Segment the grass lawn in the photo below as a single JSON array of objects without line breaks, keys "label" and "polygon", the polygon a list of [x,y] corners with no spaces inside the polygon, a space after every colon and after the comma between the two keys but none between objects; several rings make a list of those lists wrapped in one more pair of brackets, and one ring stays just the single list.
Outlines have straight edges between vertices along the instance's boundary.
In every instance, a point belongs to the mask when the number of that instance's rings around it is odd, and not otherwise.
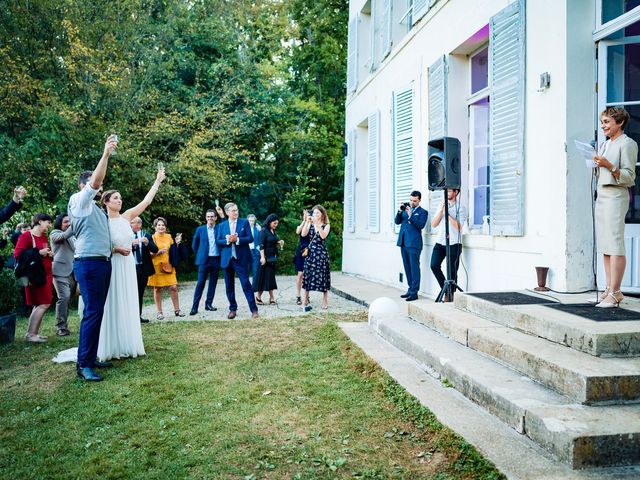
[{"label": "grass lawn", "polygon": [[[8,479],[29,478],[101,478],[322,479],[345,478],[370,479],[495,479],[504,477],[470,445],[442,425],[347,339],[334,321],[366,321],[366,316],[338,316],[232,322],[183,322],[150,324],[143,327],[147,356],[115,362],[115,367],[104,371],[106,381],[90,385],[75,378],[75,365],[50,362],[57,352],[76,345],[77,337],[53,338],[53,318],[48,313],[42,334],[51,335],[48,344],[26,345],[19,337],[13,344],[0,346],[0,477]],[[74,332],[78,331],[77,316],[70,325]],[[25,320],[20,320],[18,332],[25,332]]]}]

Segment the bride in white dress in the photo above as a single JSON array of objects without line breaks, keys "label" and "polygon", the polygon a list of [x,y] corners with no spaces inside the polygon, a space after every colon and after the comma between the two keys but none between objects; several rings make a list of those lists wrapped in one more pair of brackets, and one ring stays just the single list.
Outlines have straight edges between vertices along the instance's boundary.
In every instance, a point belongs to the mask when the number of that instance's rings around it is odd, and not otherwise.
[{"label": "bride in white dress", "polygon": [[153,200],[162,181],[166,178],[164,169],[159,169],[156,180],[142,202],[121,214],[122,200],[120,193],[114,189],[103,193],[101,202],[105,207],[108,216],[113,255],[111,259],[112,271],[100,332],[97,356],[100,361],[106,361],[115,358],[136,357],[145,353],[139,316],[138,297],[135,256],[131,254],[134,234],[130,226],[130,221],[143,213]]}]

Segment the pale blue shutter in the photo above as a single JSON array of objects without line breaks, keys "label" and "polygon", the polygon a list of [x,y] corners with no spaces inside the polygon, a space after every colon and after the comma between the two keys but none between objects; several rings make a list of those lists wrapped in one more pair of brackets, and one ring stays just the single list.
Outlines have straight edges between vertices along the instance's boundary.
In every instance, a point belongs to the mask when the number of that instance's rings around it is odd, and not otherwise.
[{"label": "pale blue shutter", "polygon": [[356,147],[356,134],[355,130],[351,130],[348,134],[347,147],[347,157],[345,161],[345,204],[344,208],[345,212],[345,227],[348,232],[355,232],[355,169]]},{"label": "pale blue shutter", "polygon": [[513,3],[490,19],[490,192],[490,230],[492,235],[523,235],[523,192],[524,156],[525,70],[525,20],[524,1],[520,0]]},{"label": "pale blue shutter", "polygon": [[379,174],[380,154],[379,139],[380,135],[379,130],[379,123],[380,113],[378,111],[368,116],[368,231],[376,233],[380,231],[380,224],[379,219],[380,215],[379,200]]},{"label": "pale blue shutter", "polygon": [[[414,98],[413,85],[408,88],[393,93],[393,148],[394,212],[400,203],[408,201],[409,196],[413,188],[413,164],[414,160],[413,143],[413,102]],[[400,226],[396,226],[397,232]]]},{"label": "pale blue shutter", "polygon": [[376,70],[378,63],[378,46],[380,31],[380,23],[378,8],[378,2],[381,0],[371,0],[370,27],[371,30],[370,35],[370,71],[372,72]]},{"label": "pale blue shutter", "polygon": [[[447,132],[447,84],[446,80],[447,70],[446,56],[442,56],[433,64],[428,68],[428,96],[429,118],[429,131],[428,140],[445,136]],[[439,207],[443,201],[444,195],[441,190],[429,192],[429,208],[430,220]],[[428,231],[434,233],[429,220]]]},{"label": "pale blue shutter", "polygon": [[347,70],[347,91],[352,92],[356,90],[357,84],[357,45],[358,41],[357,30],[358,17],[357,16],[350,20],[348,30],[348,47]]},{"label": "pale blue shutter", "polygon": [[413,24],[417,23],[427,12],[430,6],[430,0],[413,0],[413,4],[412,21]]},{"label": "pale blue shutter", "polygon": [[381,13],[381,49],[380,63],[390,53],[392,44],[392,0],[382,0]]}]

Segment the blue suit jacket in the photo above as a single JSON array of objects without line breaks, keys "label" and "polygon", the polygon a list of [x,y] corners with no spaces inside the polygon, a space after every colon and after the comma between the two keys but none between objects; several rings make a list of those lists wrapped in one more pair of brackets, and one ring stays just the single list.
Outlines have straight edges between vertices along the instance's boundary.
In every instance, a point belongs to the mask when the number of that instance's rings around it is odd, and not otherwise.
[{"label": "blue suit jacket", "polygon": [[[195,254],[195,265],[203,265],[207,262],[209,255],[209,239],[207,229],[207,224],[198,227],[195,232],[192,242],[192,249]],[[217,239],[217,235],[218,225],[214,225],[214,239]],[[218,246],[218,253],[220,252],[220,248]]]},{"label": "blue suit jacket", "polygon": [[411,248],[422,249],[423,245],[422,236],[422,230],[425,226],[427,221],[428,213],[426,210],[419,206],[414,211],[410,219],[406,211],[407,210],[397,212],[394,223],[401,226],[397,242],[397,246]]},{"label": "blue suit jacket", "polygon": [[[236,233],[238,233],[238,243],[235,247],[236,251],[236,257],[238,262],[245,265],[250,265],[252,257],[249,245],[253,240],[250,225],[247,219],[243,218],[237,218]],[[227,268],[232,257],[232,246],[227,244],[226,235],[230,235],[230,228],[229,221],[227,220],[217,226],[216,241],[220,251],[221,257],[221,268]]]}]

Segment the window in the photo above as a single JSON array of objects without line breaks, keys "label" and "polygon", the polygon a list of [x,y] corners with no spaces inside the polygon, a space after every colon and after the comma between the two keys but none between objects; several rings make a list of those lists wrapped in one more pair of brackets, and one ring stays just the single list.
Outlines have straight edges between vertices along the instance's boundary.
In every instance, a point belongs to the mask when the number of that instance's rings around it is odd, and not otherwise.
[{"label": "window", "polygon": [[480,227],[490,214],[490,177],[489,154],[489,119],[490,101],[488,84],[489,80],[488,57],[488,45],[469,57],[470,89],[468,100],[469,132],[469,169],[470,173],[469,204],[469,219],[471,227]]},{"label": "window", "polygon": [[[599,112],[610,106],[623,106],[630,114],[630,121],[625,133],[636,141],[640,142],[640,44],[638,37],[640,33],[640,22],[636,22],[614,32],[599,43],[599,87],[598,110]],[[630,189],[630,205],[625,220],[626,224],[640,224],[640,177],[636,176],[636,186]],[[599,142],[606,140],[599,129]],[[636,166],[637,174],[640,173],[640,168]],[[621,16],[626,12],[620,11]]]},{"label": "window", "polygon": [[375,71],[390,51],[391,45],[391,40],[392,0],[371,0],[371,71]]}]

